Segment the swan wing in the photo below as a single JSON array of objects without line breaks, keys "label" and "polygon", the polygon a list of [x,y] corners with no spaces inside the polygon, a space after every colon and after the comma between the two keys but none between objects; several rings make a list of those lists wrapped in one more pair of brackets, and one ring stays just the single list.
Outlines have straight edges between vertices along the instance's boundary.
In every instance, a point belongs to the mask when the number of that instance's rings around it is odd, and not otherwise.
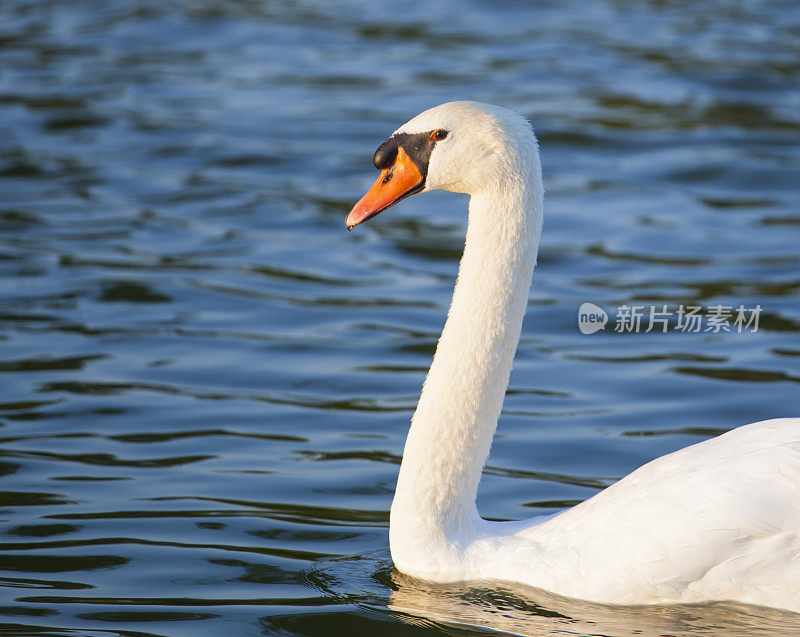
[{"label": "swan wing", "polygon": [[502,553],[515,554],[519,565],[526,550],[532,559],[545,560],[545,567],[534,566],[527,582],[567,595],[607,602],[640,603],[644,600],[693,602],[714,599],[726,599],[800,610],[800,419],[777,419],[748,425],[657,459],[645,465],[592,498],[548,520],[528,526],[508,537]]}]

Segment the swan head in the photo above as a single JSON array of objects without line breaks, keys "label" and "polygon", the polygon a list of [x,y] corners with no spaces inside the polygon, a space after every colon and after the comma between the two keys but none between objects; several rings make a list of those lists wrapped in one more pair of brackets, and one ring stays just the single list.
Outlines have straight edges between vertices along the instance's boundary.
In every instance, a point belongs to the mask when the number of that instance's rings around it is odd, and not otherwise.
[{"label": "swan head", "polygon": [[437,189],[472,195],[490,186],[525,172],[539,170],[537,144],[531,125],[523,116],[504,108],[476,102],[460,101],[446,103],[424,111],[399,128],[374,151],[373,163],[381,172],[375,183],[347,216],[346,225],[349,230],[411,195]]}]

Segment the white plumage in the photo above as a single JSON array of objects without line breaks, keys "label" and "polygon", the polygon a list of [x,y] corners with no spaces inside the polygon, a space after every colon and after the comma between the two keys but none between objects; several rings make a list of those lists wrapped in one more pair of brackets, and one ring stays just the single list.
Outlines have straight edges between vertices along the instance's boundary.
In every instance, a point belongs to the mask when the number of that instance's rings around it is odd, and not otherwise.
[{"label": "white plumage", "polygon": [[800,419],[780,419],[751,424],[652,461],[589,500],[559,514],[517,522],[500,523],[481,520],[475,507],[477,488],[495,430],[520,333],[541,233],[543,189],[537,143],[528,121],[509,110],[471,102],[453,102],[425,111],[396,132],[412,134],[442,129],[450,134],[433,148],[428,167],[424,190],[441,189],[471,194],[466,244],[448,317],[409,432],[391,513],[390,543],[393,560],[400,572],[431,581],[501,580],[528,584],[567,596],[607,603],[630,604],[729,600],[800,611]]}]

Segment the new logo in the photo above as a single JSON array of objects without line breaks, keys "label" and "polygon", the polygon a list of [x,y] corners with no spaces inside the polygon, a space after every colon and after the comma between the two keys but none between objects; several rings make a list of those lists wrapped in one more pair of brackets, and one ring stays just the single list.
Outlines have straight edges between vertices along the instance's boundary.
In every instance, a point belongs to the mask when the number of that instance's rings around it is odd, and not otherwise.
[{"label": "new logo", "polygon": [[582,303],[578,311],[578,327],[582,334],[592,334],[604,328],[608,321],[608,315],[604,309],[592,303],[587,302]]}]

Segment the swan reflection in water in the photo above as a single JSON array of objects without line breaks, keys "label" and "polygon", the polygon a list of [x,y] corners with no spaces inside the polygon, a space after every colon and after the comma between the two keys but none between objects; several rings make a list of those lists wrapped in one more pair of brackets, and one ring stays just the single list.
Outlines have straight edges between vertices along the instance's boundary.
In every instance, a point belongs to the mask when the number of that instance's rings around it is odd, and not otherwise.
[{"label": "swan reflection in water", "polygon": [[393,569],[390,575],[392,591],[388,606],[395,616],[405,622],[416,625],[436,624],[440,626],[528,637],[547,635],[574,635],[628,637],[650,637],[703,635],[717,637],[752,637],[756,635],[775,637],[796,637],[800,632],[800,621],[797,614],[765,607],[723,602],[685,605],[617,606],[592,603],[563,597],[539,589],[502,582],[442,585],[429,583],[409,577]]}]

